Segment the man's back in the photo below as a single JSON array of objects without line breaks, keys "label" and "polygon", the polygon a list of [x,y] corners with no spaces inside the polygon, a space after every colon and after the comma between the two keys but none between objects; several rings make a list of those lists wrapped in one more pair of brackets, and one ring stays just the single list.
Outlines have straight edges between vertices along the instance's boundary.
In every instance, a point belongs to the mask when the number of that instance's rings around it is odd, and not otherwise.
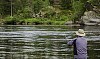
[{"label": "man's back", "polygon": [[[87,57],[87,40],[83,37],[80,37],[76,38],[76,50],[77,48],[76,52],[78,54],[74,56],[77,58],[83,58]],[[74,45],[74,47],[75,47],[75,46]],[[74,50],[75,50],[75,49],[74,48]]]}]

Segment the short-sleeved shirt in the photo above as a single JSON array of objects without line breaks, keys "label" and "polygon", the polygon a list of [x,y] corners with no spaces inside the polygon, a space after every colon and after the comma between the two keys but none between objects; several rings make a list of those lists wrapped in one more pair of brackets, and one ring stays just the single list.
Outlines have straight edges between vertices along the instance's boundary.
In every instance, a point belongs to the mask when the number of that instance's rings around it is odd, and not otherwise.
[{"label": "short-sleeved shirt", "polygon": [[69,45],[73,45],[74,47],[74,58],[79,59],[87,59],[87,40],[83,37],[78,37],[72,40],[67,43]]}]

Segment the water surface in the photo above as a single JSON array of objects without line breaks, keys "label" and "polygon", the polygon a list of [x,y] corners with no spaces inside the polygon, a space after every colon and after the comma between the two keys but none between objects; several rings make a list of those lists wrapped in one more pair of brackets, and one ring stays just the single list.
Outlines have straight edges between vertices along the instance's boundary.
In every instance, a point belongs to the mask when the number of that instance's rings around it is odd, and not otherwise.
[{"label": "water surface", "polygon": [[71,40],[75,37],[75,33],[74,32],[78,30],[80,28],[84,29],[86,33],[87,36],[86,37],[88,41],[88,58],[91,59],[100,59],[100,26],[87,26],[83,27],[77,26],[0,26],[0,59],[73,59],[73,48],[68,46],[67,47],[67,43],[70,39]]}]

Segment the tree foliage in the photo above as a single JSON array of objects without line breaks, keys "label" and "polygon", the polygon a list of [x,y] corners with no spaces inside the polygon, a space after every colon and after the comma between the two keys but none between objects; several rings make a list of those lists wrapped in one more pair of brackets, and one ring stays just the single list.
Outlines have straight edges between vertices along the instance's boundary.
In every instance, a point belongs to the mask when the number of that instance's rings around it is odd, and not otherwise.
[{"label": "tree foliage", "polygon": [[61,0],[61,4],[60,2],[62,9],[71,9],[71,0]]},{"label": "tree foliage", "polygon": [[[55,21],[61,20],[66,22],[66,21],[70,19],[70,20],[74,20],[75,21],[79,19],[84,13],[86,10],[85,6],[87,2],[91,3],[91,5],[100,7],[100,0],[0,0],[0,19],[8,19],[10,21],[14,20],[14,21],[16,20],[17,22],[24,21],[26,21],[23,19],[29,19],[27,18],[31,19],[29,18],[35,18],[35,20],[39,18],[39,20],[42,19],[42,20],[48,18],[46,19],[50,19],[49,21],[50,23],[50,20],[57,20]],[[56,5],[55,7],[55,3],[59,3],[59,5]],[[11,16],[12,13],[12,18]]]}]

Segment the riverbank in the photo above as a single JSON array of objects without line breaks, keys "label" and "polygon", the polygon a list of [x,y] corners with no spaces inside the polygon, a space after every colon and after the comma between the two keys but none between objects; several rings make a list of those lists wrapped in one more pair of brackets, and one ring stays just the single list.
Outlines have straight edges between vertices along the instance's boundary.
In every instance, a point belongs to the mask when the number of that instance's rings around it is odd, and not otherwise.
[{"label": "riverbank", "polygon": [[0,25],[0,26],[4,26],[2,27],[7,26],[20,26],[27,27],[30,26],[28,27],[37,26],[82,26],[78,24],[75,25],[75,24],[71,25]]},{"label": "riverbank", "polygon": [[39,26],[100,26],[100,24],[96,25],[93,25],[89,24],[90,25],[83,24],[85,25],[77,24],[72,24],[60,25],[45,25],[47,24],[39,25],[41,24],[37,25],[33,25],[29,24],[31,25],[0,25],[1,26],[21,26],[26,27],[30,26],[28,27]]}]

